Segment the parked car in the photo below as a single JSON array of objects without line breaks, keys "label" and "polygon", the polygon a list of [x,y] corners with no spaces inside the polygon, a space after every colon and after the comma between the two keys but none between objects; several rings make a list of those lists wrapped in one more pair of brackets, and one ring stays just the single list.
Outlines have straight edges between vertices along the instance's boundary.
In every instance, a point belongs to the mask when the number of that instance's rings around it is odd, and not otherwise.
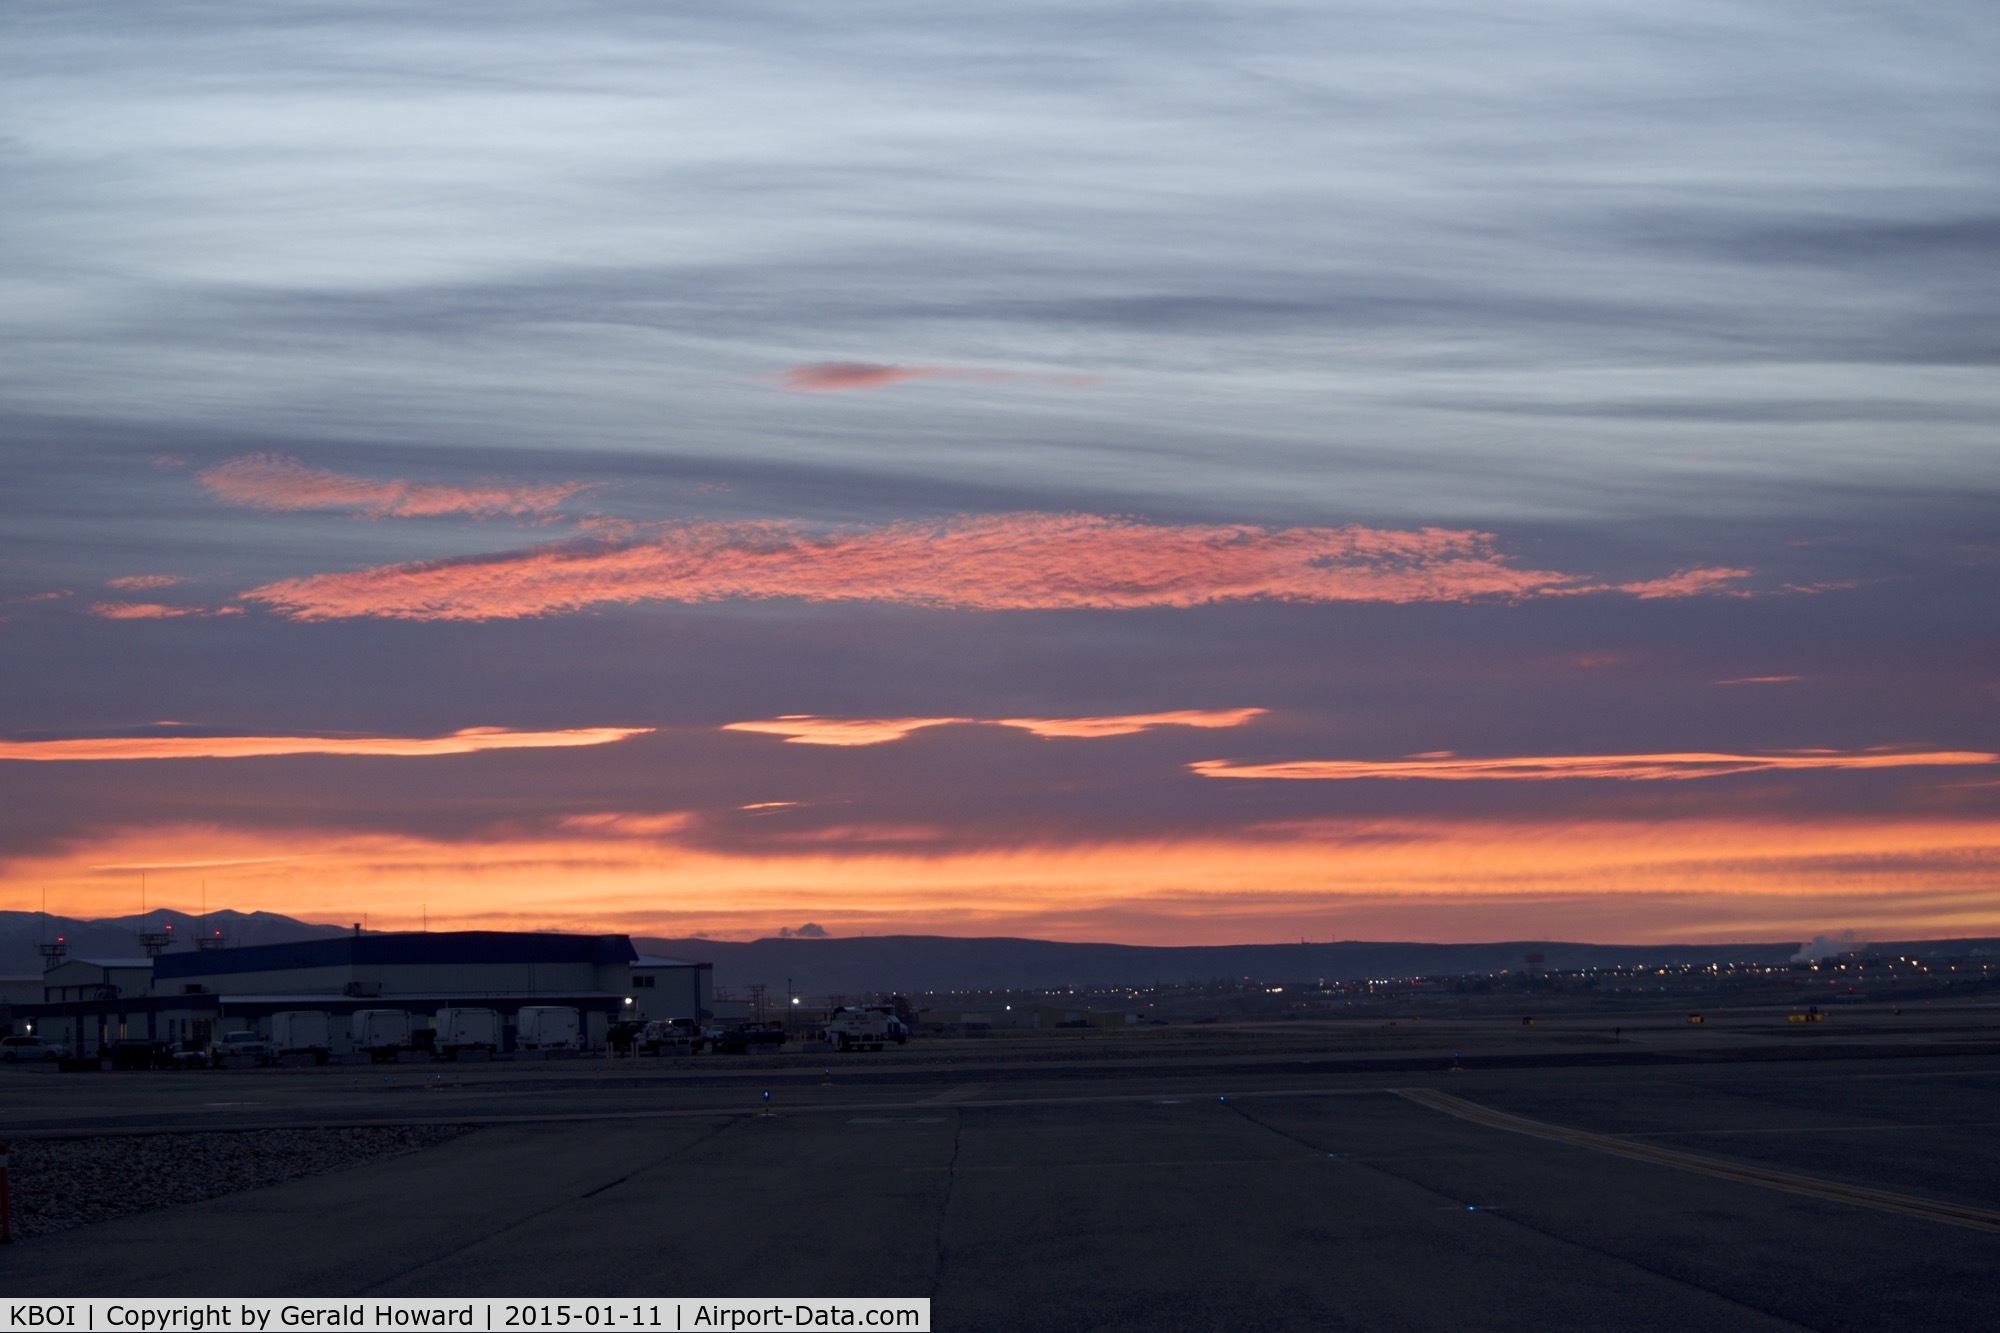
[{"label": "parked car", "polygon": [[29,1035],[14,1035],[0,1038],[0,1062],[15,1063],[26,1061],[45,1061],[52,1062],[67,1058],[70,1049],[64,1044]]}]

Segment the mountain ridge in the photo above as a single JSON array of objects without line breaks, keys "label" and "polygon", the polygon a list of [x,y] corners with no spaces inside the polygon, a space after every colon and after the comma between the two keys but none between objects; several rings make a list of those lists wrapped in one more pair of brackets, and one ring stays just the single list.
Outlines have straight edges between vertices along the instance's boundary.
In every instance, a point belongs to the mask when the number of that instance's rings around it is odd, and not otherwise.
[{"label": "mountain ridge", "polygon": [[717,986],[788,985],[800,993],[849,995],[894,990],[917,992],[1140,986],[1252,979],[1271,982],[1341,981],[1467,974],[1537,966],[1552,969],[1721,963],[1783,963],[1803,954],[1818,956],[1866,946],[1908,952],[1964,954],[1980,949],[2000,952],[2000,941],[1979,939],[1863,945],[1851,940],[1645,945],[1615,945],[1529,940],[1466,944],[1360,941],[1289,944],[1157,946],[1062,942],[1002,937],[878,936],[814,938],[794,936],[744,942],[634,937],[639,951],[712,964]]},{"label": "mountain ridge", "polygon": [[[1003,936],[882,935],[837,937],[771,937],[748,941],[632,936],[639,952],[710,963],[718,986],[734,989],[760,983],[814,995],[959,990],[1021,990],[1244,981],[1346,981],[1518,970],[1531,965],[1555,970],[1738,962],[1772,963],[1865,947],[1924,954],[2000,953],[2000,940],[1978,938],[1861,944],[1851,939],[1707,944],[1622,945],[1537,940],[1449,943],[1350,940],[1315,943],[1164,946],[1055,941]],[[202,917],[164,908],[140,916],[82,919],[0,910],[0,974],[22,977],[40,974],[39,940],[66,936],[71,959],[141,957],[137,928],[174,926],[173,953],[189,951],[197,934],[219,928],[232,945],[277,943],[347,934],[352,926],[314,923],[271,912],[220,909]]]}]

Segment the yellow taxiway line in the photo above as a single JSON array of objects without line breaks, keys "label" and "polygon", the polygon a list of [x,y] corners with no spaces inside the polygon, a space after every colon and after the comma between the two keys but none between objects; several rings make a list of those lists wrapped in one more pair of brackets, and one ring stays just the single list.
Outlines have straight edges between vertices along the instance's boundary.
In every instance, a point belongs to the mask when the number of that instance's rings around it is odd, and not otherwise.
[{"label": "yellow taxiway line", "polygon": [[1431,1088],[1397,1088],[1395,1093],[1409,1100],[1474,1123],[1631,1159],[1796,1194],[2000,1233],[2000,1212],[1806,1176],[1591,1132],[1571,1129],[1498,1111]]}]

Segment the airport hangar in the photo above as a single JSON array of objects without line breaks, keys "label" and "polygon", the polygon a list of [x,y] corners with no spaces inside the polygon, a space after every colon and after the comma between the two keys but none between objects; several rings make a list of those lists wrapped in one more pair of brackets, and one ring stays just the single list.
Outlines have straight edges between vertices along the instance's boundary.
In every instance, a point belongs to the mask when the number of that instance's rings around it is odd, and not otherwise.
[{"label": "airport hangar", "polygon": [[510,1046],[517,1013],[524,1006],[573,1007],[586,1047],[602,1047],[612,1023],[679,1018],[699,1022],[712,1015],[712,964],[638,955],[628,937],[477,931],[364,934],[244,947],[207,948],[134,959],[68,959],[43,973],[43,1002],[12,1004],[13,1023],[88,1056],[119,1040],[151,1040],[198,1045],[229,1031],[252,1030],[269,1035],[272,1013],[307,1010],[325,1012],[336,1055],[346,1049],[347,1015],[360,1010],[402,1009],[415,1029],[428,1026],[440,1008],[484,1008],[499,1013]]}]

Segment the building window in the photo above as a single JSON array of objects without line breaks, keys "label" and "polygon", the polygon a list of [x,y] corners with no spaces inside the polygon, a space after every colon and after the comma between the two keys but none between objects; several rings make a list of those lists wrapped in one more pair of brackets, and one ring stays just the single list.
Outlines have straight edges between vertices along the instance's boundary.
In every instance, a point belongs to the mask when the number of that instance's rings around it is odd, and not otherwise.
[{"label": "building window", "polygon": [[631,982],[635,988],[652,988],[656,986],[656,977],[649,975],[634,975]]}]

